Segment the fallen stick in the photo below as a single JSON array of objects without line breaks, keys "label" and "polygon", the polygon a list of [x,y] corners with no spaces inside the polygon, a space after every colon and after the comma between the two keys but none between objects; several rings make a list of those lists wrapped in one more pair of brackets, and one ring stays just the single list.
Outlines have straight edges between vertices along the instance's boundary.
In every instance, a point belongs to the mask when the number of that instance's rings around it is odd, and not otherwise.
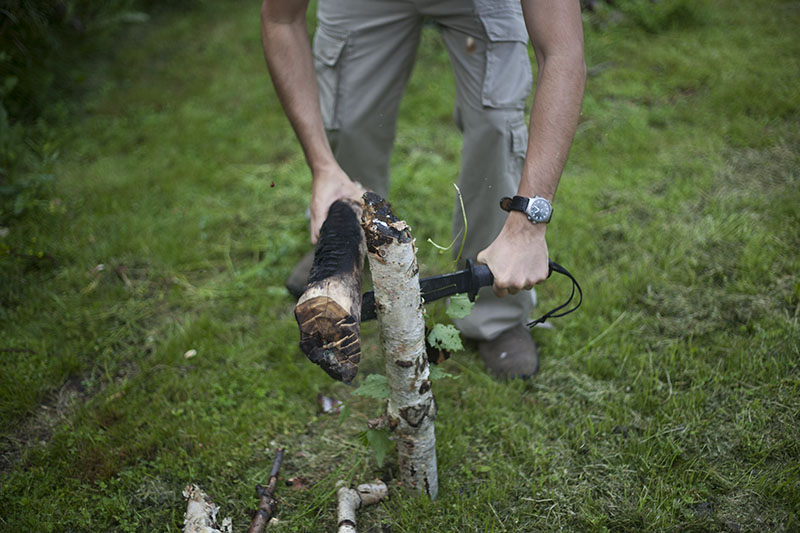
[{"label": "fallen stick", "polygon": [[351,382],[357,372],[361,354],[360,324],[362,273],[365,251],[363,232],[359,223],[362,208],[360,203],[350,200],[338,200],[330,207],[328,217],[322,226],[307,287],[296,304],[295,315],[300,331],[300,348],[311,361],[320,366],[333,378],[347,383]]},{"label": "fallen stick", "polygon": [[262,533],[266,525],[270,520],[277,508],[277,502],[274,498],[274,493],[280,468],[284,457],[285,448],[279,448],[276,453],[276,457],[274,461],[267,486],[256,485],[256,493],[260,499],[259,506],[251,523],[248,533]]},{"label": "fallen stick", "polygon": [[368,484],[361,484],[355,490],[344,485],[344,481],[340,481],[336,484],[341,487],[337,490],[338,501],[338,533],[356,533],[356,510],[363,506],[376,503],[388,496],[388,489],[383,481],[378,480],[374,483]]},{"label": "fallen stick", "polygon": [[186,486],[183,492],[183,496],[187,499],[187,509],[185,513],[183,533],[232,533],[232,522],[230,518],[225,518],[220,527],[217,523],[216,516],[219,510],[219,506],[215,505],[204,491],[203,491],[196,485],[192,484]]}]

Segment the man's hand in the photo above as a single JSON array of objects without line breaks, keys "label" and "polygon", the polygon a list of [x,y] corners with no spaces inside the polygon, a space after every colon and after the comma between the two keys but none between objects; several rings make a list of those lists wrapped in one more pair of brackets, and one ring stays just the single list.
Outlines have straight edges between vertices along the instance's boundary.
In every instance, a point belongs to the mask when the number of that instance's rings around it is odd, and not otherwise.
[{"label": "man's hand", "polygon": [[546,279],[548,275],[548,252],[545,237],[546,224],[533,225],[523,213],[514,211],[510,213],[503,228],[497,238],[485,249],[478,254],[476,261],[488,265],[494,276],[493,290],[498,297],[503,297],[509,294],[515,294],[521,290],[530,290],[536,284]]},{"label": "man's hand", "polygon": [[313,178],[312,192],[310,206],[310,234],[312,244],[316,244],[318,240],[321,226],[327,217],[330,206],[337,200],[347,198],[359,201],[366,190],[357,182],[352,181],[340,167],[334,164],[329,168],[315,172]]}]

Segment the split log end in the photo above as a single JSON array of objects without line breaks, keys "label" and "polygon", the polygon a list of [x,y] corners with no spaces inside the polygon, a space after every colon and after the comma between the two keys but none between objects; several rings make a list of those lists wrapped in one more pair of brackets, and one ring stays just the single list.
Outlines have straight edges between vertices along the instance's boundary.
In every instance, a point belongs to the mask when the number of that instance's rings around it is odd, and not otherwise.
[{"label": "split log end", "polygon": [[300,329],[300,348],[312,362],[322,367],[333,378],[349,384],[357,374],[361,354],[360,345],[360,316],[350,314],[336,302],[324,296],[318,296],[305,301],[295,309],[295,316]]}]

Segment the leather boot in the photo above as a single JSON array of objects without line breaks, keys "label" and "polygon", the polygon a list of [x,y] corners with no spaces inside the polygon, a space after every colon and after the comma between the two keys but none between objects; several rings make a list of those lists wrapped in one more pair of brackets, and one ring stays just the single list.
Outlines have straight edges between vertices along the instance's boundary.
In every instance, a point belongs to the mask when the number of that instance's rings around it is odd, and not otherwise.
[{"label": "leather boot", "polygon": [[532,338],[528,329],[524,325],[520,324],[500,333],[494,340],[478,342],[479,351],[485,366],[489,372],[499,379],[529,378],[538,372],[538,355],[536,345]]}]

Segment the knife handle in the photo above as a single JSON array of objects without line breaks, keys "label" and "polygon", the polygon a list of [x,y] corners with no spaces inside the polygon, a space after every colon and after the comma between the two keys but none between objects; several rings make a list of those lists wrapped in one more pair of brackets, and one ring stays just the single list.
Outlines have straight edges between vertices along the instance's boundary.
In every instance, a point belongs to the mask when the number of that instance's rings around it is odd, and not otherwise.
[{"label": "knife handle", "polygon": [[467,259],[467,268],[470,272],[471,278],[470,286],[467,293],[469,300],[474,302],[479,289],[482,287],[492,285],[494,281],[494,277],[488,266],[484,264],[477,264],[471,259]]},{"label": "knife handle", "polygon": [[[492,285],[494,281],[494,277],[488,266],[484,264],[477,264],[471,259],[467,259],[467,268],[471,274],[471,282],[468,293],[469,301],[474,301],[479,289],[483,287]],[[561,272],[563,268],[548,259],[548,279],[554,270],[554,266],[557,271]]]}]

